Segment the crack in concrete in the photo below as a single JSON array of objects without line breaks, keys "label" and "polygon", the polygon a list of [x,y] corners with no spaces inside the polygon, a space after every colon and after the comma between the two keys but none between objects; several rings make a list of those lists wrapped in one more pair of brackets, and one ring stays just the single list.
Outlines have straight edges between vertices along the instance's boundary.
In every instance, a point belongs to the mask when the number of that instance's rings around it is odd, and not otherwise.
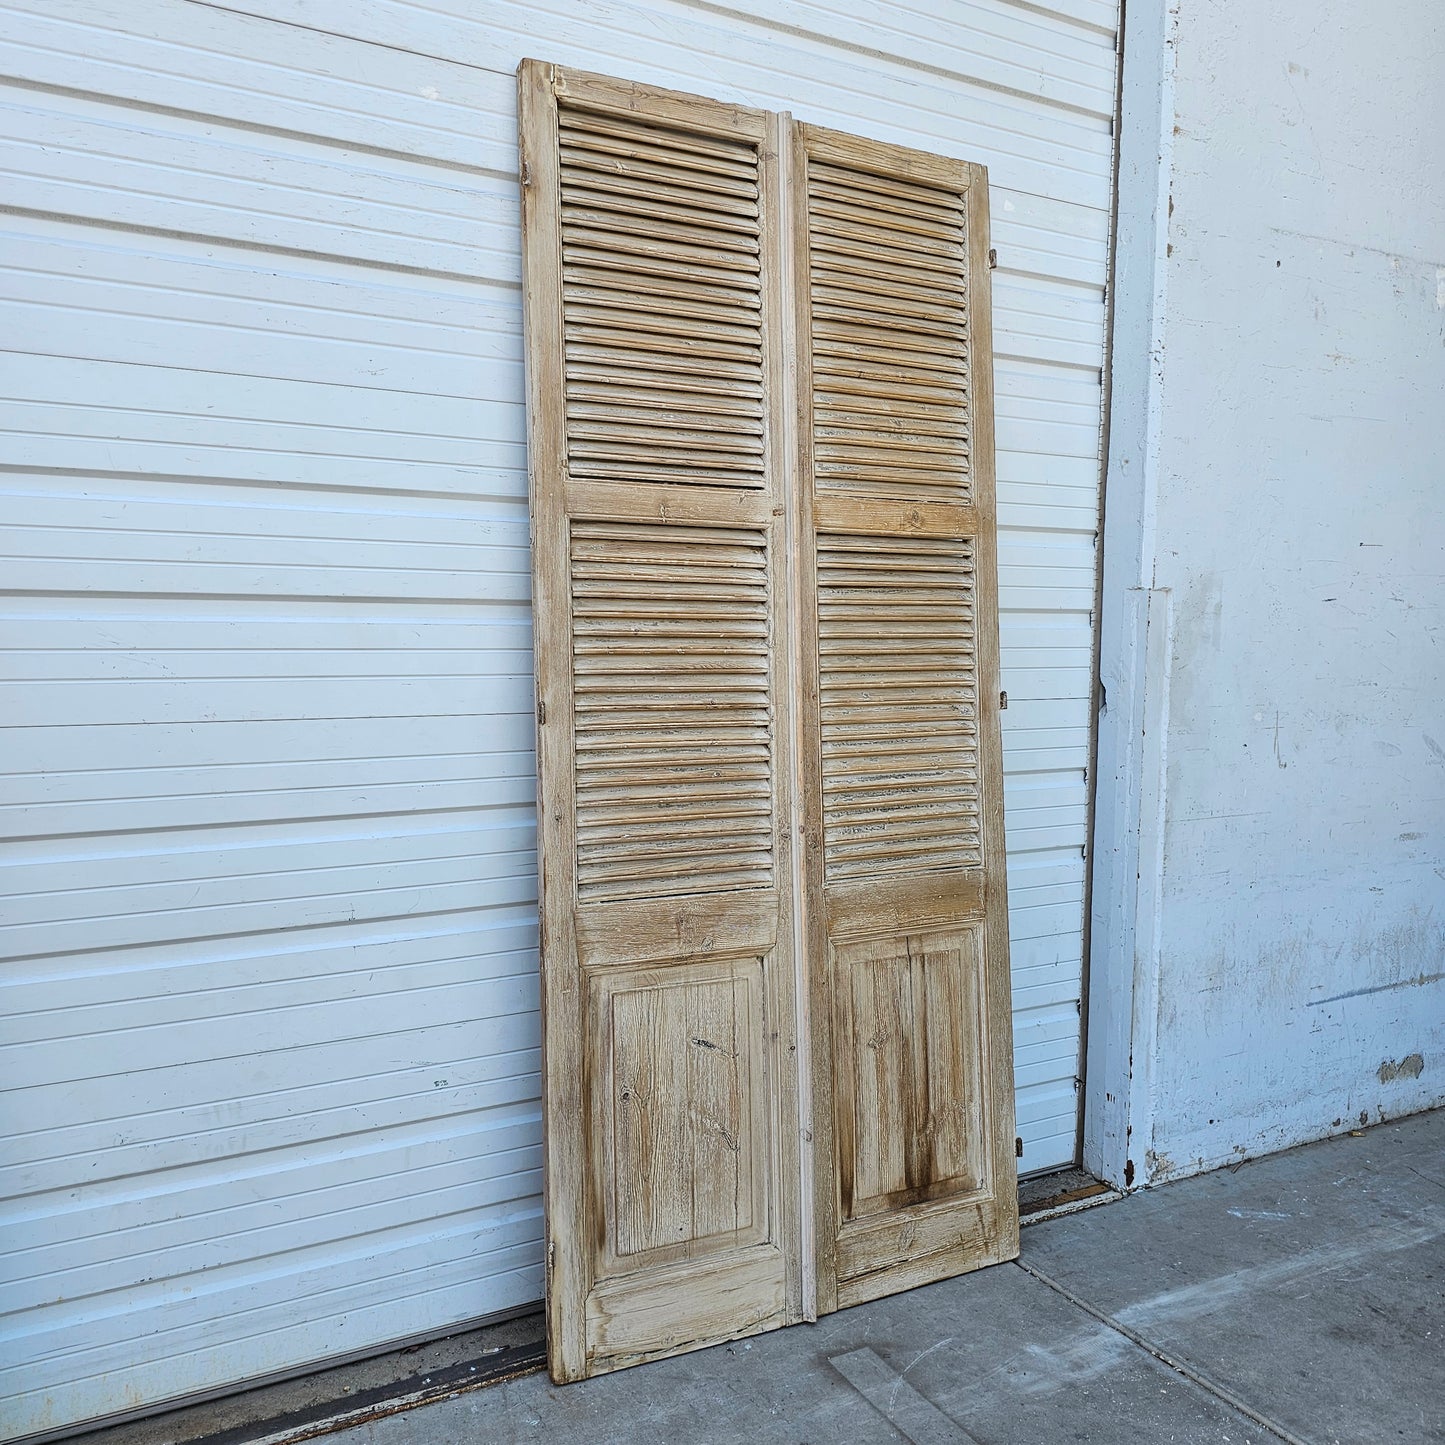
[{"label": "crack in concrete", "polygon": [[1021,1269],[1083,1312],[1117,1333],[1218,1401],[1288,1445],[1312,1445],[1256,1410],[1246,1402],[1181,1359],[1153,1343],[1141,1334],[1071,1291],[1036,1268],[1019,1259],[1013,1262]]}]

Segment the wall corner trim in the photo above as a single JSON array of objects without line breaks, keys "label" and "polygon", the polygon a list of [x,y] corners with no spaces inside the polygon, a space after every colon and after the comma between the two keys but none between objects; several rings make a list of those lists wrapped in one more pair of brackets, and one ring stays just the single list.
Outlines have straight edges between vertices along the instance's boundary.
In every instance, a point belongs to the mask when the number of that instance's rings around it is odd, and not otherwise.
[{"label": "wall corner trim", "polygon": [[1109,422],[1102,537],[1098,739],[1091,865],[1090,963],[1083,1152],[1085,1168],[1118,1188],[1125,1189],[1128,1160],[1148,1146],[1152,1066],[1157,1017],[1158,949],[1162,881],[1169,659],[1172,652],[1172,601],[1167,590],[1154,588],[1155,522],[1165,381],[1167,254],[1173,147],[1176,0],[1130,0],[1125,13],[1122,53],[1117,219],[1115,228]]}]

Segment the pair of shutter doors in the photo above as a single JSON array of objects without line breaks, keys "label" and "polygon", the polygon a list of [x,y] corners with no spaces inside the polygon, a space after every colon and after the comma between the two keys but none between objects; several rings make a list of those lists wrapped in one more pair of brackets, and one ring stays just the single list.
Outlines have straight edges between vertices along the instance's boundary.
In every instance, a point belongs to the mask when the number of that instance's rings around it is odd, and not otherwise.
[{"label": "pair of shutter doors", "polygon": [[559,1382],[789,1323],[1015,1255],[1017,1235],[998,692],[986,179],[981,168],[796,124],[779,116],[524,61],[519,73],[537,666],[549,1344]]}]

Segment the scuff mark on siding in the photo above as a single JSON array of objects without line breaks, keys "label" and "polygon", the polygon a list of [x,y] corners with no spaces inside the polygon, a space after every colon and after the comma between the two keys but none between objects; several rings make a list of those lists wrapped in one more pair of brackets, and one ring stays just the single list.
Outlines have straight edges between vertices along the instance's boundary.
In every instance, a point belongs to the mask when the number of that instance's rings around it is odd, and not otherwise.
[{"label": "scuff mark on siding", "polygon": [[1425,986],[1445,979],[1445,971],[1426,974],[1422,973],[1411,978],[1393,981],[1383,984],[1357,989],[1309,1002],[1309,1007],[1320,1007],[1328,1004],[1403,988]]}]

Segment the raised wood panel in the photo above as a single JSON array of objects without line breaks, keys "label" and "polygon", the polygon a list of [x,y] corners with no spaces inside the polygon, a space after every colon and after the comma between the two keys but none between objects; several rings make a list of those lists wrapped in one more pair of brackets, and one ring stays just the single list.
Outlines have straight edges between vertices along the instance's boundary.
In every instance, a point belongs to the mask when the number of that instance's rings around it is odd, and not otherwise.
[{"label": "raised wood panel", "polygon": [[591,1037],[599,1060],[593,1104],[598,1151],[598,1209],[603,1235],[597,1278],[768,1240],[770,1149],[762,958],[658,968],[609,970],[592,978]]},{"label": "raised wood panel", "polygon": [[982,1186],[987,1170],[979,999],[982,958],[981,930],[976,926],[956,934],[877,939],[835,947],[833,962],[836,1008],[836,1111],[842,1218],[846,1220],[889,1212],[939,1197],[974,1192]]}]

